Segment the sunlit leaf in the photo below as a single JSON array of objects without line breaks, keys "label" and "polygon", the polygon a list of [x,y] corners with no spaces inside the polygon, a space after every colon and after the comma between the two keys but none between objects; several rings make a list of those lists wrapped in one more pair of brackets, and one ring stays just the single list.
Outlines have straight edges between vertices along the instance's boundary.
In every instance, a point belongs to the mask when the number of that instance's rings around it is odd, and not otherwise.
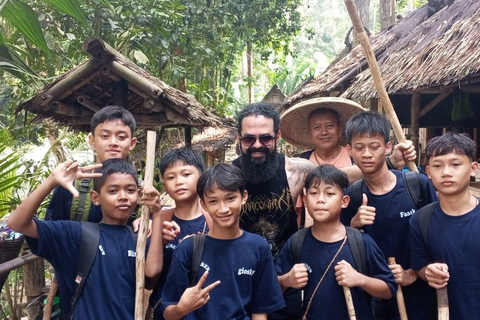
[{"label": "sunlit leaf", "polygon": [[82,10],[80,6],[79,1],[75,0],[43,0],[46,2],[57,8],[61,11],[69,15],[74,18],[78,21],[85,26],[88,26],[89,24],[85,16],[85,14],[83,10]]},{"label": "sunlit leaf", "polygon": [[0,13],[0,15],[12,24],[16,28],[30,41],[40,48],[47,52],[50,52],[43,34],[43,32],[39,22],[37,16],[33,10],[26,4],[18,0],[8,0]]}]

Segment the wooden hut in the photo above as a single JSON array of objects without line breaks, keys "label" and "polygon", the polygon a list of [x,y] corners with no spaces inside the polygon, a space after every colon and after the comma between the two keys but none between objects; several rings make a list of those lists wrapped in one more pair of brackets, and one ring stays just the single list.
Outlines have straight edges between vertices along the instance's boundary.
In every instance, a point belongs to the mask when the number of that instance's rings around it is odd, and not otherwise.
[{"label": "wooden hut", "polygon": [[280,115],[285,110],[282,106],[283,102],[284,102],[286,97],[283,93],[278,85],[279,84],[275,84],[265,96],[261,101],[263,103],[267,103],[273,106],[277,111]]},{"label": "wooden hut", "polygon": [[[85,41],[83,48],[91,57],[88,61],[60,76],[53,82],[32,98],[17,107],[17,112],[24,110],[36,114],[38,118],[49,119],[78,131],[90,131],[90,121],[93,114],[101,108],[108,105],[121,105],[133,113],[139,127],[146,129],[155,129],[160,127],[183,126],[190,128],[190,126],[217,126],[221,124],[221,119],[206,109],[191,95],[171,87],[138,66],[100,39],[96,38]],[[192,138],[187,136],[187,142]]]},{"label": "wooden hut", "polygon": [[202,154],[204,158],[206,167],[209,167],[217,163],[224,162],[226,161],[226,154],[230,147],[235,144],[237,132],[235,125],[235,121],[232,119],[225,119],[222,126],[204,128],[201,132],[195,134],[192,140],[192,149]]},{"label": "wooden hut", "polygon": [[[404,126],[410,128],[410,138],[416,143],[419,137],[419,127],[427,128],[424,142],[432,135],[446,129],[467,132],[477,141],[478,119],[480,115],[480,32],[480,0],[458,0],[454,4],[445,7],[432,15],[431,9],[426,5],[413,12],[393,26],[384,30],[371,38],[372,48],[377,58],[386,87],[400,121]],[[285,100],[283,107],[288,108],[297,102],[309,98],[323,96],[340,96],[358,101],[374,110],[378,109],[378,97],[368,65],[360,46],[356,46],[349,54],[332,66],[322,75],[306,84]]]}]

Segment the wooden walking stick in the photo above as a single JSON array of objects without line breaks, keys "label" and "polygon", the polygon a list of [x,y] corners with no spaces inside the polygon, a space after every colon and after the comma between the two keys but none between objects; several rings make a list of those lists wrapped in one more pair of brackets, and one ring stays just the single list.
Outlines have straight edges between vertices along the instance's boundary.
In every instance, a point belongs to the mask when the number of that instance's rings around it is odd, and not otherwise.
[{"label": "wooden walking stick", "polygon": [[[405,143],[406,139],[403,131],[387,92],[385,86],[377,61],[370,44],[368,36],[366,33],[360,17],[354,0],[344,0],[354,27],[371,72],[374,83],[387,116],[391,124],[395,135],[400,143]],[[415,162],[407,162],[407,165],[410,171],[418,172]]]},{"label": "wooden walking stick", "polygon": [[54,299],[58,289],[58,282],[56,277],[55,275],[50,285],[49,291],[47,297],[47,302],[44,307],[42,320],[50,320],[53,306]]},{"label": "wooden walking stick", "polygon": [[[141,207],[141,219],[138,233],[138,237],[136,251],[136,285],[135,308],[135,320],[145,320],[144,296],[145,274],[145,251],[147,234],[149,222],[149,208],[145,205]],[[153,185],[154,166],[156,139],[156,133],[153,131],[147,131],[147,137],[146,160],[144,180],[143,182],[144,188],[149,187]]]},{"label": "wooden walking stick", "polygon": [[352,297],[350,288],[346,286],[343,286],[343,289],[347,306],[348,313],[349,317],[350,320],[356,320],[356,317],[355,310]]},{"label": "wooden walking stick", "polygon": [[[396,296],[397,302],[400,318],[402,320],[408,320],[404,298],[402,288],[399,284]],[[393,257],[389,257],[388,260],[388,264],[391,265],[396,264],[396,259]]]},{"label": "wooden walking stick", "polygon": [[448,298],[447,287],[442,287],[444,288],[438,289],[436,291],[437,299],[438,319],[439,320],[449,320],[449,311]]}]

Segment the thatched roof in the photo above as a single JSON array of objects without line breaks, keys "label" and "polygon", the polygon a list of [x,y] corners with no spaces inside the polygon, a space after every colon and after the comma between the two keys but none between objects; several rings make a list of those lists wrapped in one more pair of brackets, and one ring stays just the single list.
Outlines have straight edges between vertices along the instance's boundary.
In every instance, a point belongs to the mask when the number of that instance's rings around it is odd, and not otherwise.
[{"label": "thatched roof", "polygon": [[201,152],[217,153],[228,149],[231,145],[235,143],[237,132],[235,125],[235,121],[232,119],[225,119],[222,126],[212,127],[206,127],[200,132],[194,135],[192,139],[192,149]]},{"label": "thatched roof", "polygon": [[[24,110],[37,114],[39,119],[50,118],[63,125],[82,131],[90,131],[90,119],[94,113],[105,106],[127,101],[123,104],[135,117],[140,128],[154,128],[160,126],[176,126],[180,125],[201,126],[215,126],[221,123],[221,119],[203,107],[193,96],[171,87],[139,67],[100,39],[96,38],[85,41],[83,49],[92,56],[88,61],[60,76],[31,99],[17,107],[17,112]],[[115,89],[121,86],[120,90]]]},{"label": "thatched roof", "polygon": [[284,101],[286,97],[283,93],[278,85],[279,84],[275,84],[265,96],[261,101],[263,103],[267,103],[271,105],[280,113],[282,113],[283,109],[282,110],[281,106]]},{"label": "thatched roof", "polygon": [[[371,39],[372,48],[377,58],[389,95],[418,93],[437,93],[450,90],[457,86],[463,86],[480,82],[480,12],[480,0],[459,0],[428,18],[428,7],[424,6],[415,11],[392,27],[382,31]],[[297,101],[315,97],[341,93],[343,97],[363,101],[373,98],[377,98],[377,93],[361,47],[357,46],[351,52],[318,78],[308,83],[285,100],[284,107],[288,108]]]}]

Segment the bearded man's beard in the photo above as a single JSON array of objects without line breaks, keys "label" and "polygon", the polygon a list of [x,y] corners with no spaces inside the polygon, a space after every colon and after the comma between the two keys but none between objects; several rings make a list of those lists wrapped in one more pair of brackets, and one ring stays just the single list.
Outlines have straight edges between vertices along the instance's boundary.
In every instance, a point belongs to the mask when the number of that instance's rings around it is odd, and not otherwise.
[{"label": "bearded man's beard", "polygon": [[[250,147],[245,154],[241,157],[241,163],[243,171],[248,182],[253,184],[258,185],[268,181],[276,175],[276,170],[278,169],[279,163],[277,156],[276,145],[274,150],[270,151],[267,147],[263,146],[260,148],[254,148]],[[266,155],[263,159],[253,158],[251,154],[255,152],[262,152]]]}]

